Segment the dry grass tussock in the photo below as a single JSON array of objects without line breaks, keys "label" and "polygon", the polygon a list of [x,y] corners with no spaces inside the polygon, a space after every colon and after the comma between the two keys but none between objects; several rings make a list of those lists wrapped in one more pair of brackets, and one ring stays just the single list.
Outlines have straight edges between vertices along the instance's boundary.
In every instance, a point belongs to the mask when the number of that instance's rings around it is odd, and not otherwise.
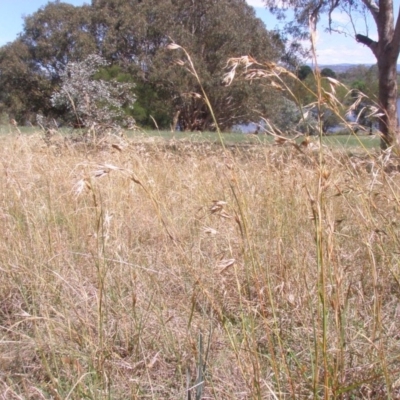
[{"label": "dry grass tussock", "polygon": [[0,214],[2,237],[0,244],[0,399],[211,399],[289,399],[302,398],[375,399],[400,397],[400,302],[399,236],[400,178],[396,168],[382,156],[352,156],[323,149],[323,160],[306,148],[259,146],[233,150],[207,144],[129,142],[94,148],[67,146],[46,146],[39,137],[1,137],[0,160]]}]

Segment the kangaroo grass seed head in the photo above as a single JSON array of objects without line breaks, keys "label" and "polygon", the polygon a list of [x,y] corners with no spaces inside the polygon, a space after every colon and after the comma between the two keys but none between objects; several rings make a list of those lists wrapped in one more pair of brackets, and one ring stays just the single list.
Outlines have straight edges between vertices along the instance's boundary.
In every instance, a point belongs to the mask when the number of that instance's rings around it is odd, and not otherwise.
[{"label": "kangaroo grass seed head", "polygon": [[167,49],[170,50],[172,50],[181,49],[182,47],[175,43],[171,43],[167,45]]}]

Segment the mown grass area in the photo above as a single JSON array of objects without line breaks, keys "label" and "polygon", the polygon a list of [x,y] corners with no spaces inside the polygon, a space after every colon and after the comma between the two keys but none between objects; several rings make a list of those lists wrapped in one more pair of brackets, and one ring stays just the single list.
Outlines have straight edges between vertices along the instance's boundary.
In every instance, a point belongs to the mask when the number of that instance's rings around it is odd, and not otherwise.
[{"label": "mown grass area", "polygon": [[3,399],[189,399],[245,399],[379,399],[400,397],[400,271],[399,256],[400,166],[398,161],[360,151],[353,157],[343,150],[305,146],[249,146],[224,148],[208,143],[173,142],[148,138],[125,139],[110,137],[95,146],[66,142],[59,136],[46,143],[38,134],[0,137],[0,216],[3,234],[0,243],[0,392]]},{"label": "mown grass area", "polygon": [[[339,135],[330,135],[322,137],[322,143],[328,146],[343,148],[350,148],[359,147],[369,149],[379,148],[380,137],[375,136]],[[220,136],[215,132],[192,133],[186,132],[153,131],[142,131],[143,135],[146,137],[158,137],[167,140],[175,139],[176,140],[184,140],[194,142],[207,142],[216,143],[220,142]],[[275,140],[274,136],[261,134],[257,135],[237,133],[222,133],[221,137],[226,144],[273,144]],[[305,137],[301,137],[297,141],[299,144]],[[312,137],[313,141],[317,140],[317,137]],[[135,135],[135,133],[129,134],[129,136]]]},{"label": "mown grass area", "polygon": [[[349,148],[359,147],[369,149],[379,148],[379,142],[380,140],[378,136],[354,135],[330,135],[322,137],[322,143],[329,146],[344,148],[348,147]],[[167,140],[183,140],[191,142],[201,142],[220,143],[220,136],[215,132],[178,132],[147,130],[145,131],[139,131],[139,134],[145,137],[155,137]],[[275,136],[261,134],[257,135],[252,134],[232,133],[222,133],[221,137],[225,144],[273,144],[275,140]],[[138,132],[129,132],[126,134],[130,137],[138,136]],[[299,144],[305,137],[301,137],[296,140]],[[314,136],[312,138],[315,142],[318,138]]]},{"label": "mown grass area", "polygon": [[358,147],[368,149],[380,149],[380,137],[376,135],[370,136],[364,135],[366,136],[348,135],[333,135],[331,136],[327,136],[322,138],[324,144],[330,147],[332,147],[344,149],[348,148],[353,149]]},{"label": "mown grass area", "polygon": [[[222,138],[225,144],[229,145],[242,144],[274,144],[275,138],[270,135],[259,135],[236,133],[222,133],[221,138],[216,132],[177,132],[154,130],[147,130],[139,129],[136,131],[125,131],[127,138],[153,138],[168,141],[174,140],[191,142],[196,143],[220,143]],[[379,144],[380,140],[378,136],[337,135],[322,136],[322,143],[330,147],[339,148],[347,148],[352,149],[356,148],[375,149],[379,149]],[[0,125],[0,135],[18,133],[15,127],[4,125]],[[34,127],[17,127],[22,134],[34,134],[38,132],[38,129]],[[79,132],[70,128],[60,128],[60,134],[67,136]],[[301,137],[296,140],[299,143],[304,139]],[[312,137],[313,141],[317,141],[317,137]]]}]

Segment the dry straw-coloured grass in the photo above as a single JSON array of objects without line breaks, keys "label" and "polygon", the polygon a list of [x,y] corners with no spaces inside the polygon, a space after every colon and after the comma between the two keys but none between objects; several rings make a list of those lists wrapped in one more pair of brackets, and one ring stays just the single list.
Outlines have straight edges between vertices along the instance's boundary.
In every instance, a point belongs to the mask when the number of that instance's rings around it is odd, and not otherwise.
[{"label": "dry straw-coloured grass", "polygon": [[[87,148],[61,144],[48,146],[38,137],[2,137],[0,155],[0,215],[2,230],[0,245],[0,391],[2,399],[83,399],[175,399],[194,398],[197,384],[197,398],[233,399],[346,398],[380,399],[400,397],[400,362],[399,177],[396,165],[382,157],[356,156],[325,150],[323,169],[312,151],[292,146],[274,147],[257,146],[224,150],[220,146],[138,141]],[[200,368],[204,373],[204,386],[195,379]],[[200,332],[203,338],[201,363],[199,359]]]}]

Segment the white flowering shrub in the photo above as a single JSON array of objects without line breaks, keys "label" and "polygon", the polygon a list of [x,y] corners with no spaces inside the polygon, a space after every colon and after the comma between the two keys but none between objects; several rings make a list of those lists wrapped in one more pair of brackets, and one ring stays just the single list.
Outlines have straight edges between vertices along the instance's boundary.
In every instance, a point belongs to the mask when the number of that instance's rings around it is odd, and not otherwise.
[{"label": "white flowering shrub", "polygon": [[61,88],[52,95],[51,102],[54,107],[63,107],[67,109],[68,115],[67,119],[75,125],[81,126],[90,129],[95,129],[97,134],[101,134],[106,130],[130,126],[134,125],[134,120],[125,113],[125,107],[132,109],[136,98],[133,92],[134,84],[130,83],[123,83],[115,81],[107,81],[95,79],[95,75],[100,69],[109,65],[108,61],[97,55],[91,55],[83,61],[79,62],[69,62],[61,77],[62,81]]}]

